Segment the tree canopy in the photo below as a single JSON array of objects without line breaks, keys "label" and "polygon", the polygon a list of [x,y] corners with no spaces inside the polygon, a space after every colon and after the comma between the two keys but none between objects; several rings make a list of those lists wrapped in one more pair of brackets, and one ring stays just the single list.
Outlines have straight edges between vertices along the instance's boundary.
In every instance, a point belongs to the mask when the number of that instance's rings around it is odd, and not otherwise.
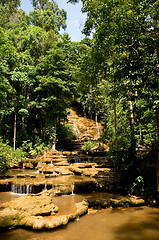
[{"label": "tree canopy", "polygon": [[[58,141],[58,135],[67,118],[67,109],[74,104],[79,105],[83,115],[95,119],[97,126],[99,121],[102,122],[104,130],[98,141],[109,145],[110,150],[122,151],[126,149],[130,151],[129,167],[136,158],[136,150],[143,146],[151,148],[158,145],[159,141],[159,35],[159,2],[151,0],[138,1],[126,0],[82,0],[82,11],[88,13],[83,32],[87,36],[80,42],[72,42],[68,34],[61,35],[60,28],[66,29],[67,12],[59,8],[56,2],[52,0],[31,0],[34,9],[28,16],[20,7],[20,1],[5,0],[0,2],[0,130],[0,135],[14,150],[25,145],[29,147],[37,142],[54,150]],[[78,0],[67,1],[75,4]],[[89,39],[91,33],[93,37]]]}]

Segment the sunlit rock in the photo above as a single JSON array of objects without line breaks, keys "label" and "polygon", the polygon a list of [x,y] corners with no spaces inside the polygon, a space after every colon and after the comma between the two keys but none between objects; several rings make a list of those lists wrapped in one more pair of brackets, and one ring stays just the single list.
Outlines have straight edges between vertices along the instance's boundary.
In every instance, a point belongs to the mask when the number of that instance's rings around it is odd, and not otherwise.
[{"label": "sunlit rock", "polygon": [[53,202],[54,191],[50,190],[36,195],[29,195],[31,196],[26,195],[8,202],[1,205],[0,218],[0,228],[3,230],[7,229],[11,229],[17,226],[26,227],[30,227],[34,229],[43,229],[41,228],[52,229],[64,225],[82,215],[88,212],[88,203],[84,201],[80,203],[75,203],[75,210],[67,215],[61,215],[55,216],[58,210],[58,206],[56,206]]}]

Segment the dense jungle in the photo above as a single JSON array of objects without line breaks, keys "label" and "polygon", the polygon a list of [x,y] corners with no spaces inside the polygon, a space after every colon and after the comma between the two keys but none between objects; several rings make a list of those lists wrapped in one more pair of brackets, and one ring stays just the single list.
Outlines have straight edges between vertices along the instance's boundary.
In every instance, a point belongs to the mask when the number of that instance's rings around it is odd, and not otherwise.
[{"label": "dense jungle", "polygon": [[[29,168],[29,163],[42,174],[48,174],[52,173],[65,175],[70,171],[77,175],[88,177],[104,178],[107,171],[105,169],[111,166],[117,177],[120,188],[119,193],[141,196],[148,205],[159,205],[159,70],[159,1],[149,0],[91,0],[82,0],[82,12],[88,14],[83,29],[85,37],[79,42],[73,42],[67,33],[61,34],[61,29],[66,30],[67,11],[60,9],[54,0],[32,0],[33,11],[27,14],[21,8],[21,0],[0,0],[0,170],[2,179],[9,170]],[[54,163],[59,166],[69,166],[68,170],[46,169],[47,160],[50,166]],[[100,163],[100,171],[95,172],[99,166],[93,165],[100,161],[93,162],[97,156],[106,160]],[[83,154],[81,158],[85,163],[84,167],[70,165],[79,163],[79,154]],[[74,189],[68,188],[66,192],[79,191],[80,188],[76,182]],[[69,0],[67,4],[77,4],[79,0]],[[95,188],[104,190],[98,181]],[[85,172],[84,168],[93,168],[91,173]],[[58,152],[61,157],[60,164],[57,164]],[[21,186],[21,191],[29,193],[29,187],[26,191]],[[47,185],[51,190],[52,186],[48,181]],[[47,188],[45,183],[41,188]]]}]

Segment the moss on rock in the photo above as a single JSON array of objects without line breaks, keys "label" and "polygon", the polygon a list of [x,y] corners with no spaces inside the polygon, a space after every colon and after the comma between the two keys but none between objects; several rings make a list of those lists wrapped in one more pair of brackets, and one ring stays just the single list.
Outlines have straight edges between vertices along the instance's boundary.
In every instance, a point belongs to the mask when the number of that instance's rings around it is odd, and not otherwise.
[{"label": "moss on rock", "polygon": [[34,229],[43,229],[41,228],[52,229],[58,227],[62,225],[66,225],[70,221],[76,219],[77,217],[87,213],[88,209],[88,203],[84,201],[80,203],[75,203],[76,211],[66,215],[57,216],[54,214],[58,211],[58,207],[52,202],[53,200],[54,192],[51,190],[34,195],[26,195],[3,204],[0,206],[3,208],[0,212],[0,226],[1,230],[11,229],[18,226],[25,227],[30,227]]}]

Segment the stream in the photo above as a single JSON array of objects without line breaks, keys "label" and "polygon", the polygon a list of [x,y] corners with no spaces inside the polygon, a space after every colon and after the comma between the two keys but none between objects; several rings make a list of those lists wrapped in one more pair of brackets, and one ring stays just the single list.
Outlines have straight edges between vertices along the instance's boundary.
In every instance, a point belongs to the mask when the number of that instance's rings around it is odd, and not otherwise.
[{"label": "stream", "polygon": [[[90,213],[86,215],[81,217],[75,221],[71,222],[67,225],[53,230],[47,231],[35,231],[23,229],[19,229],[13,230],[8,232],[0,233],[0,239],[3,240],[65,240],[84,240],[90,240],[94,239],[99,240],[159,240],[159,208],[141,207],[136,207],[134,208],[126,208],[110,209],[95,211],[90,211]],[[104,193],[92,193],[88,194],[78,194],[56,197],[55,196],[54,203],[58,205],[60,209],[60,213],[67,214],[72,208],[74,203],[79,202],[85,198],[95,198],[97,195],[99,199],[100,198],[112,197],[112,194]],[[9,192],[4,193],[0,193],[0,203],[5,202],[19,196],[13,195]]]},{"label": "stream", "polygon": [[[51,230],[43,231],[45,230],[38,231],[34,231],[30,229],[21,229],[23,228],[16,229],[6,232],[0,233],[0,240],[94,240],[92,239],[99,240],[159,240],[159,208],[143,207],[135,207],[133,208],[122,208],[112,209],[112,208],[101,210],[89,210],[88,214],[76,219],[75,221],[69,223],[68,225]],[[75,194],[73,193],[69,195],[63,195],[58,197],[54,197],[54,203],[59,206],[59,212],[56,214],[67,214],[74,209],[75,203],[80,202],[85,199],[95,198],[103,199],[119,197],[120,195],[108,193],[95,193],[97,192],[89,193]],[[20,195],[9,192],[0,192],[0,204],[11,200],[20,196]],[[64,176],[52,180],[54,184],[67,182],[72,180],[76,181],[82,180],[80,176],[76,176],[76,178],[72,176]],[[14,171],[8,174],[16,174],[20,172],[18,172]],[[30,171],[25,171],[22,173],[33,173]],[[40,173],[39,178],[44,178]]]}]

